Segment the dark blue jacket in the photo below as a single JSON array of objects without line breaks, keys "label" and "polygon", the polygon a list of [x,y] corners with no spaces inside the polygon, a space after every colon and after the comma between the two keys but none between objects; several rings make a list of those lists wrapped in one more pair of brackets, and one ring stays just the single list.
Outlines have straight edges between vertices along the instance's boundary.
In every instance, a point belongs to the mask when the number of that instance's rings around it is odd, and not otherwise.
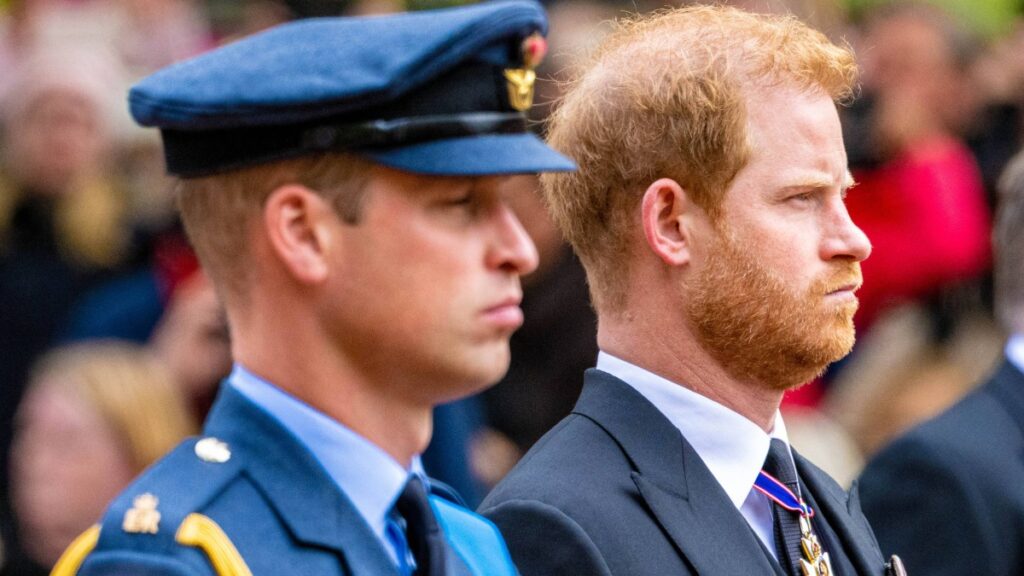
[{"label": "dark blue jacket", "polygon": [[[540,441],[486,499],[479,510],[499,526],[523,576],[588,575],[637,576],[641,575],[764,576],[779,574],[781,570],[691,446],[673,424],[632,387],[609,374],[588,369],[581,397],[572,413]],[[829,531],[819,534],[833,559],[833,566],[841,576],[882,576],[886,567],[857,501],[824,473],[794,453],[798,470],[812,506],[827,520]]]},{"label": "dark blue jacket", "polygon": [[[310,452],[276,420],[230,386],[225,385],[208,419],[204,438],[186,441],[135,481],[112,503],[100,525],[87,533],[66,554],[67,560],[54,574],[73,574],[83,555],[88,554],[77,573],[84,576],[132,574],[161,576],[212,575],[226,576],[303,574],[369,576],[398,575],[398,571],[376,535]],[[449,576],[490,575],[514,576],[515,572],[499,532],[489,522],[439,496],[431,496],[431,502],[449,542]]]},{"label": "dark blue jacket", "polygon": [[915,428],[880,452],[869,464],[861,478],[864,509],[876,531],[883,550],[901,555],[910,575],[947,576],[957,575],[1016,576],[1024,574],[1024,374],[1005,361],[989,381],[942,415]]}]

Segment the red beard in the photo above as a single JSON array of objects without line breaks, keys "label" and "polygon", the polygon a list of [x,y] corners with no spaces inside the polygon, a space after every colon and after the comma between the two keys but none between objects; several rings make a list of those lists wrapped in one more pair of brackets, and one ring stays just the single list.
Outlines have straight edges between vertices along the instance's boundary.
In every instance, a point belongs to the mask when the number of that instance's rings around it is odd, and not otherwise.
[{"label": "red beard", "polygon": [[839,302],[826,302],[825,295],[841,287],[853,284],[859,286],[861,277],[859,263],[850,261],[840,263],[803,293],[797,293],[773,272],[759,263],[755,257],[741,249],[729,232],[720,232],[719,245],[708,265],[691,285],[685,311],[702,345],[732,377],[778,390],[794,388],[820,375],[828,365],[849,353],[855,341],[853,317],[858,305],[856,299]]}]

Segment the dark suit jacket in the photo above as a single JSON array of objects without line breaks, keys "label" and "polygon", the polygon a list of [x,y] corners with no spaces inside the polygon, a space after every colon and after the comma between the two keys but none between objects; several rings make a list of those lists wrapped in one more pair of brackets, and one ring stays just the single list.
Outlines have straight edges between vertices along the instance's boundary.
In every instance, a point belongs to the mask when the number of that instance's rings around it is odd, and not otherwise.
[{"label": "dark suit jacket", "polygon": [[903,558],[909,574],[1006,576],[1024,574],[1024,375],[1006,361],[989,381],[945,413],[899,438],[875,457],[862,475],[861,484],[866,513],[875,527],[883,550],[895,552]]},{"label": "dark suit jacket", "polygon": [[[777,565],[689,443],[654,406],[627,384],[603,372],[588,369],[583,392],[573,412],[541,440],[481,505],[481,512],[499,525],[522,575],[668,575],[737,576],[778,574]],[[882,575],[883,560],[855,497],[849,497],[833,480],[805,460],[797,456],[798,471],[817,508],[835,530],[830,536],[845,550],[858,575]]]},{"label": "dark suit jacket", "polygon": [[[204,433],[227,444],[231,456],[225,461],[203,461],[196,448],[197,438],[186,441],[139,478],[114,501],[102,520],[98,541],[77,572],[80,576],[108,575],[195,576],[215,574],[211,554],[200,545],[182,543],[179,534],[188,518],[199,515],[214,521],[254,575],[295,574],[365,576],[398,576],[399,572],[383,546],[346,495],[333,482],[316,458],[280,423],[229,385],[224,385],[208,419]],[[485,520],[434,495],[430,499],[449,543],[448,576],[515,574],[498,532]],[[138,507],[137,496],[148,493],[158,498],[159,526],[155,533],[141,533],[124,528],[130,510]]]}]

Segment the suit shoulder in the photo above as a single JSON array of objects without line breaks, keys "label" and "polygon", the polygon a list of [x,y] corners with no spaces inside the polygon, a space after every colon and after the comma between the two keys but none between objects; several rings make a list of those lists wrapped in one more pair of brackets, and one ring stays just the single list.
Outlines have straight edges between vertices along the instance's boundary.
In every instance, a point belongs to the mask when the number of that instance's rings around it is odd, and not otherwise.
[{"label": "suit shoulder", "polygon": [[871,464],[877,466],[881,463],[895,464],[899,461],[920,463],[925,462],[935,466],[983,466],[987,463],[999,467],[1008,455],[1019,453],[1023,440],[1020,428],[997,400],[983,387],[971,393],[951,408],[934,418],[916,426],[881,450]]},{"label": "suit shoulder", "polygon": [[240,474],[241,466],[231,460],[230,447],[214,438],[193,438],[185,441],[140,476],[111,503],[100,522],[95,545],[82,560],[81,575],[151,571],[156,574],[211,574],[209,546],[214,544],[237,554],[227,537],[212,520],[200,514],[203,508]]},{"label": "suit shoulder", "polygon": [[528,498],[543,500],[556,505],[563,502],[583,497],[584,490],[580,490],[580,486],[601,486],[624,481],[631,484],[629,473],[632,467],[628,458],[615,439],[598,424],[585,416],[572,413],[541,438],[488,496],[481,506],[481,510],[504,500]]},{"label": "suit shoulder", "polygon": [[600,550],[586,530],[573,518],[557,507],[536,500],[505,500],[486,509],[484,513],[501,527],[520,572],[531,576],[573,574],[610,575],[611,571]]}]

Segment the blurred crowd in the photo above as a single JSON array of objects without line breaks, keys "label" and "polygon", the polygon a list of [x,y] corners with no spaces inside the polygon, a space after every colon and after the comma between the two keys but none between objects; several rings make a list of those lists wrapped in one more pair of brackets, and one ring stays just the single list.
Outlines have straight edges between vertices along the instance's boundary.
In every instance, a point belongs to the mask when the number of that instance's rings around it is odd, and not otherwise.
[{"label": "blurred crowd", "polygon": [[[229,334],[213,288],[198,267],[174,215],[173,183],[165,178],[157,134],[131,126],[124,96],[132,82],[165,65],[283,21],[304,17],[428,8],[444,4],[437,0],[9,0],[0,3],[0,532],[0,574],[43,574],[73,537],[94,522],[111,496],[178,440],[197,431],[221,378],[230,371]],[[783,405],[794,446],[842,480],[852,480],[864,461],[897,433],[947,407],[983,378],[1000,356],[1004,335],[991,316],[991,226],[997,177],[1021,145],[1024,98],[1024,26],[1016,21],[1013,2],[994,3],[973,17],[975,2],[905,3],[825,0],[755,0],[735,3],[752,10],[790,12],[855,47],[863,72],[861,93],[841,111],[851,168],[858,185],[848,194],[849,211],[875,245],[865,265],[855,353],[817,380],[790,394]],[[434,442],[424,460],[429,472],[456,486],[472,503],[483,495],[549,427],[570,411],[597,350],[584,272],[545,213],[534,178],[523,176],[514,201],[540,253],[541,266],[523,281],[525,324],[512,338],[512,367],[492,390],[438,410]],[[659,8],[655,1],[553,0],[550,4],[550,48],[538,88],[537,130],[559,93],[559,79],[599,40],[609,21],[625,13]]]}]

